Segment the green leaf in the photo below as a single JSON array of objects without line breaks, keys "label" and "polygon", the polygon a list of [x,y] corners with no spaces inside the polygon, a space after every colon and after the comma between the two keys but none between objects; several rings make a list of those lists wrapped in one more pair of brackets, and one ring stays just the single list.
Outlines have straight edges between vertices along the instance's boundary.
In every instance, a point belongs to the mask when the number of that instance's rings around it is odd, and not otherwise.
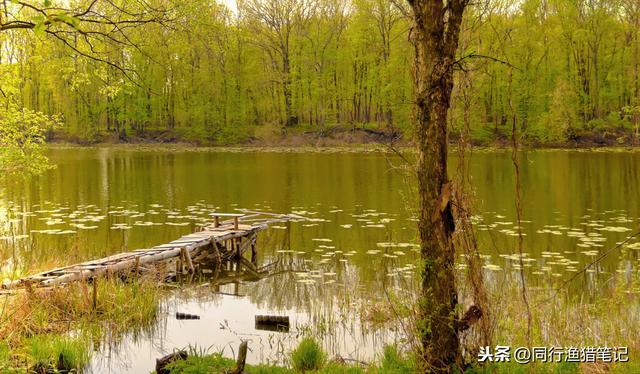
[{"label": "green leaf", "polygon": [[77,27],[78,23],[78,19],[66,13],[63,13],[56,15],[55,20],[63,22],[73,26],[73,27]]},{"label": "green leaf", "polygon": [[33,30],[37,34],[43,33],[46,27],[45,21],[37,23],[36,24]]}]

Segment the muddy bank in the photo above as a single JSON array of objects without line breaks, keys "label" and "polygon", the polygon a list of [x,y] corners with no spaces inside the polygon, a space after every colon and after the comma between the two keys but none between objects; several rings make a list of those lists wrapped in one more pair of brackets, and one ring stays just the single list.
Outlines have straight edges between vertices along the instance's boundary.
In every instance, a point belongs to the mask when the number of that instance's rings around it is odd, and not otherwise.
[{"label": "muddy bank", "polygon": [[358,144],[392,144],[408,145],[409,143],[400,131],[391,131],[358,127],[335,126],[317,130],[290,129],[285,133],[279,130],[274,130],[255,135],[239,137],[225,141],[204,137],[185,136],[177,132],[168,130],[146,131],[141,134],[132,133],[116,134],[112,132],[96,133],[89,137],[85,137],[61,132],[54,132],[49,134],[48,139],[50,143],[58,144],[62,143],[89,146],[101,144],[185,144],[199,146],[235,146],[258,147],[295,147],[310,146],[325,147],[342,146]]},{"label": "muddy bank", "polygon": [[[410,147],[414,145],[409,136],[398,129],[393,130],[345,126],[335,126],[317,130],[290,129],[285,133],[264,133],[222,142],[204,137],[196,138],[168,130],[152,130],[139,134],[130,134],[100,133],[87,137],[58,132],[50,133],[48,139],[49,143],[85,146],[127,144],[136,145],[168,145],[206,147],[274,148],[341,147],[368,146],[386,148],[390,145],[400,148]],[[522,145],[529,148],[552,148],[559,149],[617,147],[634,147],[640,144],[627,130],[621,129],[601,132],[577,133],[571,134],[566,141],[544,142],[534,139],[522,138]],[[489,139],[472,139],[471,144],[476,147],[499,148],[507,148],[511,146],[510,136],[497,134]],[[453,146],[459,142],[459,136],[454,133],[450,135],[450,142]]]}]

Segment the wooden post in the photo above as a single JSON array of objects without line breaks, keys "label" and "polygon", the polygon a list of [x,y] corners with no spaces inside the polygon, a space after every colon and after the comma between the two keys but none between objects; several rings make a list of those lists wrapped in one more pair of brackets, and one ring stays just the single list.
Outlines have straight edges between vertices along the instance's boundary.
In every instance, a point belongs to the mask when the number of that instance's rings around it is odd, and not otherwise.
[{"label": "wooden post", "polygon": [[212,247],[214,258],[214,262],[215,264],[219,264],[222,262],[220,250],[218,246],[218,243],[214,243],[213,245],[212,243]]},{"label": "wooden post", "polygon": [[257,256],[256,245],[255,240],[251,239],[252,240],[251,247],[251,261],[255,266],[257,262]]},{"label": "wooden post", "polygon": [[92,303],[92,307],[95,312],[97,309],[97,294],[98,278],[96,277],[93,278],[92,297],[93,295]]},{"label": "wooden post", "polygon": [[244,373],[245,364],[247,355],[248,346],[248,342],[246,341],[242,341],[240,345],[235,369],[230,373],[235,374],[240,374]]},{"label": "wooden post", "polygon": [[138,273],[140,264],[140,257],[137,257],[135,258],[134,273]]},{"label": "wooden post", "polygon": [[32,283],[31,281],[27,281],[25,282],[26,292],[30,300],[34,296],[34,292],[33,290]]},{"label": "wooden post", "polygon": [[182,351],[178,351],[165,356],[156,360],[156,374],[168,374],[171,372],[165,367],[169,364],[178,360],[186,360],[188,357],[188,353],[183,350]]},{"label": "wooden post", "polygon": [[234,218],[234,229],[237,230],[239,229],[239,217],[237,216],[232,217]]},{"label": "wooden post", "polygon": [[193,274],[195,270],[194,267],[189,251],[185,248],[184,247],[180,250],[182,251],[182,256],[183,256],[188,267],[189,272]]},{"label": "wooden post", "polygon": [[238,239],[234,239],[235,245],[235,256],[236,268],[235,270],[237,274],[240,274],[242,271],[241,261],[242,257],[242,253],[241,238],[236,238]]},{"label": "wooden post", "polygon": [[290,221],[286,221],[285,225],[286,227],[285,234],[286,248],[287,250],[291,250],[291,223]]},{"label": "wooden post", "polygon": [[219,263],[214,265],[214,270],[213,274],[211,278],[212,279],[211,283],[213,286],[213,290],[217,292],[221,291],[220,290],[220,284],[216,281],[218,280],[222,264]]},{"label": "wooden post", "polygon": [[214,218],[214,227],[218,228],[220,224],[219,220],[219,216],[215,215]]}]

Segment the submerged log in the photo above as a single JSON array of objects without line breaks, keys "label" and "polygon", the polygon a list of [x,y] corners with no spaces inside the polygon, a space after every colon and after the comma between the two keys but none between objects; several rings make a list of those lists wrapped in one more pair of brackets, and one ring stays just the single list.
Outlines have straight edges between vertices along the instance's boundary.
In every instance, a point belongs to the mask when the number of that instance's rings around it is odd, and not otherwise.
[{"label": "submerged log", "polygon": [[266,331],[279,332],[287,333],[290,329],[288,325],[271,324],[267,324],[261,323],[256,322],[255,327],[256,330]]},{"label": "submerged log", "polygon": [[255,329],[258,330],[274,331],[283,332],[288,332],[290,325],[289,316],[259,315],[255,315]]},{"label": "submerged log", "polygon": [[155,368],[157,374],[170,374],[170,371],[166,367],[171,363],[180,360],[186,360],[188,357],[187,351],[182,350],[167,355],[156,360],[156,370]]},{"label": "submerged log", "polygon": [[177,312],[176,313],[176,319],[179,320],[199,320],[200,318],[200,316],[192,314]]},{"label": "submerged log", "polygon": [[256,315],[255,317],[255,321],[260,323],[271,324],[276,324],[289,325],[289,317],[287,316],[262,315]]}]

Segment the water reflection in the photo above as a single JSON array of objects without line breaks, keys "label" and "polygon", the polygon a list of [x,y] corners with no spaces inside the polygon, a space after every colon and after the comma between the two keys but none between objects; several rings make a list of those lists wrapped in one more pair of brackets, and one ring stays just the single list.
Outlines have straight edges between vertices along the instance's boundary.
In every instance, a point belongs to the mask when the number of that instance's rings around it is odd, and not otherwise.
[{"label": "water reflection", "polygon": [[[256,339],[248,360],[253,362],[279,358],[304,325],[332,332],[326,340],[328,351],[368,360],[386,339],[396,339],[393,331],[368,331],[360,326],[359,305],[364,300],[383,300],[382,287],[403,288],[413,275],[412,265],[416,257],[414,221],[404,176],[390,169],[385,155],[369,153],[252,153],[144,151],[100,148],[92,149],[53,149],[50,156],[58,168],[31,182],[4,181],[0,187],[0,256],[3,278],[15,272],[21,274],[49,266],[76,262],[125,250],[150,247],[185,235],[207,220],[211,210],[231,211],[241,208],[307,215],[311,220],[273,228],[259,238],[259,264],[278,262],[288,270],[254,283],[237,283],[238,297],[222,295],[213,290],[205,299],[177,293],[163,305],[164,316],[152,333],[125,337],[122,344],[103,347],[105,355],[97,355],[92,367],[134,372],[151,367],[160,353],[191,344],[219,349],[239,342],[239,335]],[[546,286],[561,283],[599,255],[637,231],[640,172],[634,152],[535,151],[525,154],[522,170],[525,252],[524,264],[532,286]],[[488,280],[494,285],[517,277],[520,260],[515,254],[514,178],[508,152],[475,152],[471,159],[471,172],[476,194],[475,222]],[[606,280],[614,276],[626,277],[637,267],[640,245],[634,238],[571,284],[572,290],[596,297]],[[285,336],[253,331],[253,316],[259,312],[277,312],[290,315],[300,328]],[[204,315],[199,321],[177,321],[171,317],[177,311]],[[235,292],[229,284],[218,291]],[[227,319],[230,328],[219,328]]]}]

